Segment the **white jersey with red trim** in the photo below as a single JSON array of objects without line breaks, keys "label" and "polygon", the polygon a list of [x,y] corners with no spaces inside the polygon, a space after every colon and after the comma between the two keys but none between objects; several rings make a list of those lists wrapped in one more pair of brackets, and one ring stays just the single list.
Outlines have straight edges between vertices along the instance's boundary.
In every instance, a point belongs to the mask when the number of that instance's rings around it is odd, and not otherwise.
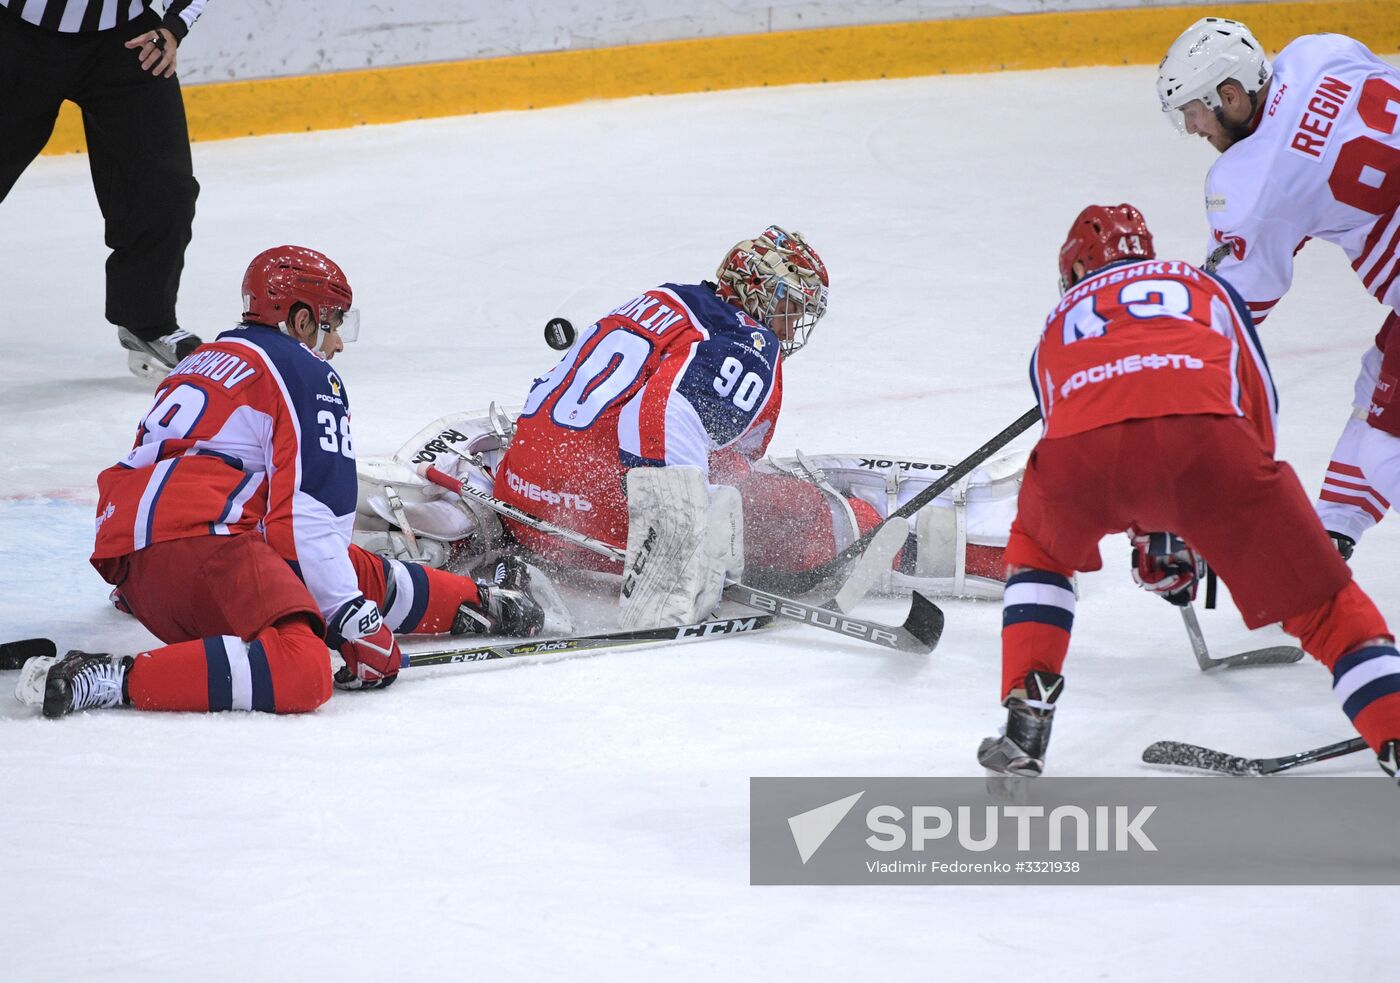
[{"label": "white jersey with red trim", "polygon": [[1400,71],[1376,58],[1364,45],[1342,34],[1303,35],[1285,47],[1273,62],[1273,76],[1254,133],[1228,148],[1210,170],[1206,184],[1206,207],[1213,234],[1208,248],[1222,257],[1216,271],[1243,295],[1256,322],[1262,323],[1291,285],[1294,255],[1311,236],[1341,245],[1366,289],[1384,304],[1400,308]]},{"label": "white jersey with red trim", "polygon": [[358,492],[346,392],[338,374],[322,357],[273,327],[245,324],[200,347],[180,362],[156,390],[154,405],[141,421],[132,452],[98,477],[97,531],[93,560],[122,556],[164,541],[205,535],[234,535],[258,530],[303,579],[325,617],[361,594],[348,552]]},{"label": "white jersey with red trim", "polygon": [[665,284],[634,298],[584,330],[554,369],[536,380],[518,420],[516,434],[495,476],[494,495],[540,518],[622,545],[626,539],[628,519],[623,480],[630,467],[694,465],[716,482],[713,466],[728,473],[735,457],[755,460],[766,451],[781,404],[780,344],[775,334],[737,307],[720,299],[710,284]]}]

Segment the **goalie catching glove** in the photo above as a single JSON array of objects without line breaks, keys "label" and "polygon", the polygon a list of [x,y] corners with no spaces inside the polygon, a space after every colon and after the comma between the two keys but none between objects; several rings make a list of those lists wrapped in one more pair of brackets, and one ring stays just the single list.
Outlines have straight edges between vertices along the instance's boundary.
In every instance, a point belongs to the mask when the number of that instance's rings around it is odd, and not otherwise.
[{"label": "goalie catching glove", "polygon": [[1199,582],[1206,574],[1205,559],[1182,538],[1170,532],[1143,532],[1134,527],[1128,530],[1132,545],[1132,574],[1135,582],[1142,588],[1163,598],[1173,605],[1186,607],[1195,599]]}]

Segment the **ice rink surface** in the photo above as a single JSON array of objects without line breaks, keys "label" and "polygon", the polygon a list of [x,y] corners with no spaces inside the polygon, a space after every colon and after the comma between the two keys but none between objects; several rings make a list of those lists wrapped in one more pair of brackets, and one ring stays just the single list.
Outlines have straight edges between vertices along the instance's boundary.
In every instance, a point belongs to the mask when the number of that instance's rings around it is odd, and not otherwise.
[{"label": "ice rink surface", "polygon": [[[1400,891],[1370,888],[750,888],[747,883],[748,777],[768,775],[976,775],[975,743],[998,725],[999,605],[948,600],[945,638],[931,657],[898,656],[806,628],[494,671],[418,670],[384,693],[342,694],[307,718],[95,712],[49,724],[9,698],[15,673],[0,673],[0,977],[7,980],[678,979],[1386,979],[1394,959],[1385,942]],[[774,222],[803,231],[832,271],[831,312],[789,369],[774,453],[854,451],[958,460],[1031,406],[1025,361],[1056,293],[1056,252],[1081,206],[1130,200],[1148,216],[1161,256],[1201,260],[1207,235],[1200,188],[1215,152],[1170,130],[1156,109],[1152,69],[1122,68],[936,78],[695,95],[196,145],[201,197],[179,302],[182,325],[208,339],[238,320],[241,271],[254,253],[282,241],[322,248],[346,268],[365,318],[362,339],[336,361],[352,396],[358,453],[387,454],[440,414],[522,400],[530,379],[554,362],[540,329],[556,313],[583,326],[650,285],[707,278],[728,246]],[[102,315],[104,245],[85,157],[38,160],[0,208],[0,452],[0,639],[49,634],[63,647],[134,652],[151,638],[106,603],[107,588],[88,565],[96,473],[125,453],[152,388],[133,379]],[[1352,736],[1316,663],[1202,676],[1174,611],[1131,585],[1122,541],[1105,543],[1107,571],[1085,577],[1049,769],[1059,775],[1146,775],[1139,752],[1159,738],[1188,739],[1248,755],[1284,754]],[[1384,316],[1334,247],[1315,242],[1300,254],[1295,288],[1261,331],[1282,396],[1281,449],[1314,493],[1349,404],[1357,362]],[[1363,540],[1353,567],[1393,624],[1400,620],[1399,520],[1390,519]],[[1276,629],[1249,635],[1231,610],[1201,613],[1215,655],[1282,640]],[[1308,771],[1381,777],[1370,755],[1353,755]],[[875,601],[857,611],[894,620],[899,604]]]}]

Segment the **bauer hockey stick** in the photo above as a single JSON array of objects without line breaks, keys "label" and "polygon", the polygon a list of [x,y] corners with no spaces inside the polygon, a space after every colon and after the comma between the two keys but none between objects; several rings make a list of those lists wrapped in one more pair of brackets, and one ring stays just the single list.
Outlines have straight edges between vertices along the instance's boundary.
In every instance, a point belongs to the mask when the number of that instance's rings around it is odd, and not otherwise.
[{"label": "bauer hockey stick", "polygon": [[512,644],[490,645],[418,652],[404,652],[402,668],[417,668],[452,664],[473,663],[534,656],[567,655],[596,650],[675,641],[683,641],[757,632],[771,627],[776,619],[771,615],[758,615],[741,618],[719,619],[678,626],[568,637],[527,640]]},{"label": "bauer hockey stick", "polygon": [[759,579],[767,579],[794,593],[807,593],[834,580],[844,579],[846,564],[866,550],[885,524],[896,518],[908,519],[1041,419],[1041,409],[1036,405],[961,461],[947,469],[944,474],[873,528],[841,551],[831,560],[809,571],[795,572],[764,571]]},{"label": "bauer hockey stick", "polygon": [[1232,668],[1296,663],[1303,658],[1304,652],[1299,648],[1291,646],[1278,646],[1251,650],[1220,658],[1214,658],[1210,656],[1203,633],[1193,606],[1187,604],[1180,608],[1182,618],[1194,654],[1199,667],[1203,672],[1221,668]]},{"label": "bauer hockey stick", "polygon": [[1280,757],[1248,759],[1192,744],[1173,741],[1158,741],[1143,751],[1142,761],[1149,764],[1204,770],[1234,776],[1269,775],[1303,765],[1322,761],[1365,750],[1368,746],[1362,737],[1355,738],[1314,749]]},{"label": "bauer hockey stick", "polygon": [[[944,615],[939,607],[917,592],[912,594],[910,614],[901,625],[889,625],[851,617],[830,609],[812,605],[753,587],[727,578],[723,596],[727,599],[775,616],[798,621],[850,638],[864,640],[883,647],[910,653],[927,654],[937,645],[943,631]],[[542,520],[442,471],[428,463],[418,465],[418,471],[426,480],[478,502],[504,516],[615,561],[625,563],[626,553],[617,547],[596,538]]]}]

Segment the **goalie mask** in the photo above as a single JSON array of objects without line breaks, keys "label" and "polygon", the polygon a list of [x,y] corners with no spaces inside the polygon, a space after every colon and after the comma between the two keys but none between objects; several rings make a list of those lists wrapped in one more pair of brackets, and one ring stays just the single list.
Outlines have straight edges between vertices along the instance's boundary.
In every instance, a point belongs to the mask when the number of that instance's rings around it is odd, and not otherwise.
[{"label": "goalie mask", "polygon": [[1221,107],[1218,86],[1229,79],[1237,82],[1250,97],[1252,103],[1271,77],[1271,67],[1262,46],[1243,23],[1222,18],[1206,17],[1196,22],[1174,41],[1160,64],[1157,85],[1162,110],[1180,132],[1186,131],[1182,111],[1191,102],[1198,100],[1210,111],[1218,113]]},{"label": "goalie mask", "polygon": [[[1153,259],[1155,255],[1152,237],[1141,213],[1133,206],[1125,203],[1117,206],[1089,205],[1077,216],[1059,253],[1059,287],[1062,295],[1083,278],[1111,263],[1126,259]],[[1083,264],[1082,272],[1076,274],[1074,268],[1077,261]]]},{"label": "goalie mask", "polygon": [[790,355],[805,346],[814,327],[826,311],[829,281],[825,265],[799,233],[789,233],[776,226],[770,226],[760,236],[735,244],[717,270],[717,293],[720,298],[741,308],[778,335],[784,355]]},{"label": "goalie mask", "polygon": [[254,258],[245,272],[242,288],[245,321],[272,326],[287,322],[296,303],[309,307],[321,331],[337,330],[344,342],[357,340],[359,328],[359,312],[351,307],[353,294],[345,274],[336,263],[320,252],[304,247],[286,245],[267,249]]}]

